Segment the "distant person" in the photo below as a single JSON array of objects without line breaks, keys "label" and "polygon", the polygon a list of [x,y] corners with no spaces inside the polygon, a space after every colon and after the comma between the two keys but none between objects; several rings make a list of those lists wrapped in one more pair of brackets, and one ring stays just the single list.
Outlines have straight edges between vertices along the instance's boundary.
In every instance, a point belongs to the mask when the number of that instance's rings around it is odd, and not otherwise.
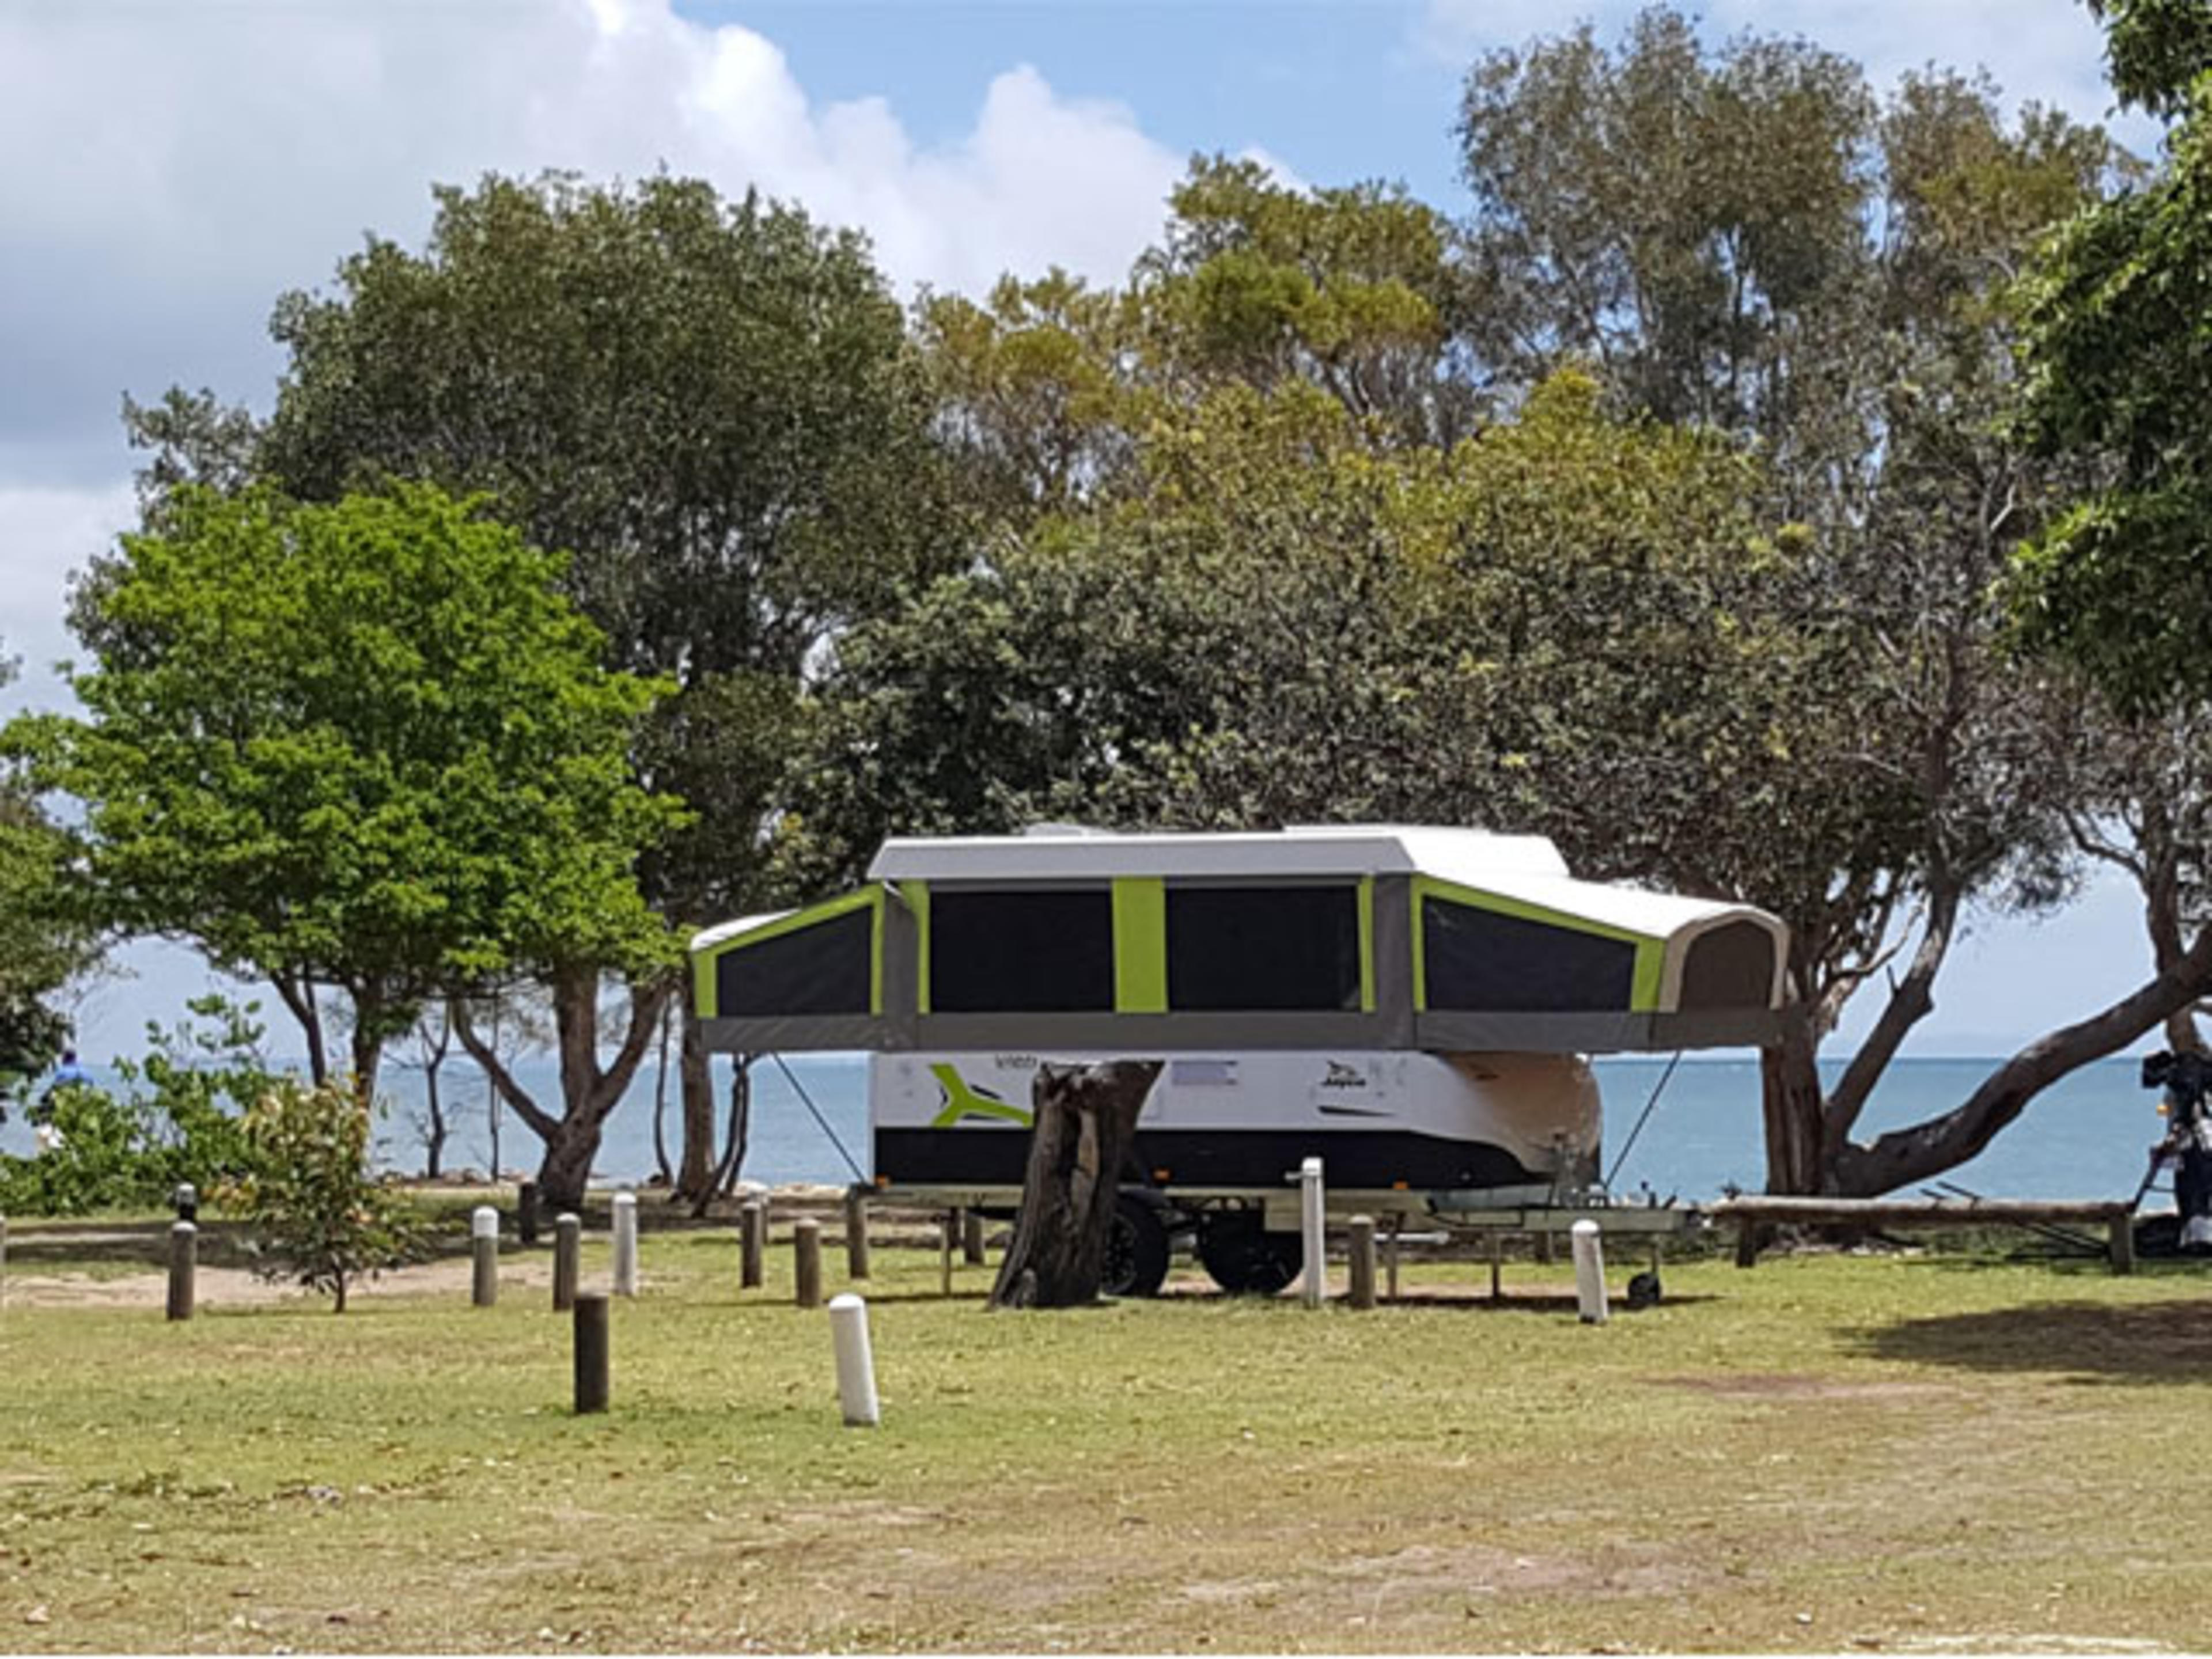
[{"label": "distant person", "polygon": [[63,1140],[60,1131],[52,1124],[53,1105],[58,1092],[65,1087],[90,1086],[94,1082],[91,1073],[79,1060],[75,1048],[65,1048],[52,1079],[39,1101],[26,1115],[34,1127],[37,1150],[43,1153],[58,1148]]}]

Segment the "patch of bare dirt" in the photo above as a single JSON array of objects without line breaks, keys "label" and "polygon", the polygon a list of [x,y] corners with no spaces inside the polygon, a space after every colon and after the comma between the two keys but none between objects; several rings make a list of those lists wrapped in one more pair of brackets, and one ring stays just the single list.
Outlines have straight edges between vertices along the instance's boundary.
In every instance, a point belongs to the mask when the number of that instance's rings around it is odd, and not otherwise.
[{"label": "patch of bare dirt", "polygon": [[1681,1376],[1651,1379],[1654,1384],[1726,1398],[1804,1400],[1880,1400],[1923,1401],[1932,1397],[1955,1397],[1961,1390],[1944,1384],[1898,1381],[1847,1382],[1803,1374],[1728,1374],[1711,1376]]},{"label": "patch of bare dirt", "polygon": [[[6,1306],[43,1309],[149,1309],[166,1305],[167,1273],[158,1270],[110,1275],[80,1273],[37,1273],[10,1267],[3,1286]],[[426,1295],[468,1296],[472,1283],[472,1264],[467,1258],[452,1257],[402,1268],[349,1287],[349,1300]],[[263,1279],[246,1270],[202,1265],[195,1273],[196,1306],[199,1309],[269,1305],[311,1298],[311,1293],[287,1281]],[[550,1257],[501,1260],[499,1281],[504,1291],[550,1286]]]}]

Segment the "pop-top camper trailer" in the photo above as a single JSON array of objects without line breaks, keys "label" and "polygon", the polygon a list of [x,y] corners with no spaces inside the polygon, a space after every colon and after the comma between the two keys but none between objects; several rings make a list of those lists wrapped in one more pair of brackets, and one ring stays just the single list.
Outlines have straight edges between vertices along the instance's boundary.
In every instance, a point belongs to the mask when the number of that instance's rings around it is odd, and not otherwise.
[{"label": "pop-top camper trailer", "polygon": [[1023,1182],[1031,1076],[1041,1059],[1157,1058],[1167,1062],[1140,1115],[1115,1257],[1126,1291],[1157,1289],[1173,1231],[1194,1231],[1200,1261],[1227,1289],[1279,1288],[1299,1261],[1285,1176],[1310,1154],[1324,1158],[1332,1209],[1375,1212],[1386,1224],[1561,1215],[1605,1200],[1597,1185],[1601,1108],[1587,1054],[1759,1043],[1773,1034],[1786,938],[1778,920],[1756,909],[1574,879],[1548,841],[1441,828],[1358,827],[1229,834],[1114,834],[1055,829],[1021,836],[888,840],[860,891],[797,911],[749,918],[700,933],[691,945],[696,1004],[710,1047],[725,1051],[868,1050],[875,1183],[897,1200],[1012,1212]]}]

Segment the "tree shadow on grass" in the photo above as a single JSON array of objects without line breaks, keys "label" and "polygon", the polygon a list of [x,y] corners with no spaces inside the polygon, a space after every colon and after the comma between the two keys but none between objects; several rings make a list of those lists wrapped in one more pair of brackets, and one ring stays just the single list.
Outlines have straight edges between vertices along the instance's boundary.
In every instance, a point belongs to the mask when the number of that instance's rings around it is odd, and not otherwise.
[{"label": "tree shadow on grass", "polygon": [[2089,1381],[2136,1383],[2212,1380],[2212,1306],[2200,1298],[2119,1304],[2071,1302],[1903,1320],[1854,1332],[1850,1339],[1863,1355],[1884,1359],[1995,1372],[2075,1373]]}]

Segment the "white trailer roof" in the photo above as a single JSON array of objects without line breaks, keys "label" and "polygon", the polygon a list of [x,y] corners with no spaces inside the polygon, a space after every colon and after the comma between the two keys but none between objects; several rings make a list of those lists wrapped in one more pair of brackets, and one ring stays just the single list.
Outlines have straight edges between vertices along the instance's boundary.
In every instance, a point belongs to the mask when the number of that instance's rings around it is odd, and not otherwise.
[{"label": "white trailer roof", "polygon": [[886,842],[868,869],[871,879],[1006,881],[1109,878],[1115,877],[1307,878],[1422,875],[1647,935],[1666,936],[1686,926],[1741,915],[1765,919],[1750,908],[1572,878],[1555,845],[1547,838],[1429,825],[1297,826],[1279,831],[1209,833],[1113,833],[1055,826],[1022,836],[895,838]]},{"label": "white trailer roof", "polygon": [[1444,874],[1447,863],[1461,870],[1565,877],[1568,868],[1553,844],[1544,837],[1495,835],[1471,830],[1364,825],[1296,827],[1279,831],[1124,834],[1054,826],[1016,836],[895,837],[885,842],[868,871],[872,879],[1041,879],[1154,876],[1350,876],[1422,872]]}]

